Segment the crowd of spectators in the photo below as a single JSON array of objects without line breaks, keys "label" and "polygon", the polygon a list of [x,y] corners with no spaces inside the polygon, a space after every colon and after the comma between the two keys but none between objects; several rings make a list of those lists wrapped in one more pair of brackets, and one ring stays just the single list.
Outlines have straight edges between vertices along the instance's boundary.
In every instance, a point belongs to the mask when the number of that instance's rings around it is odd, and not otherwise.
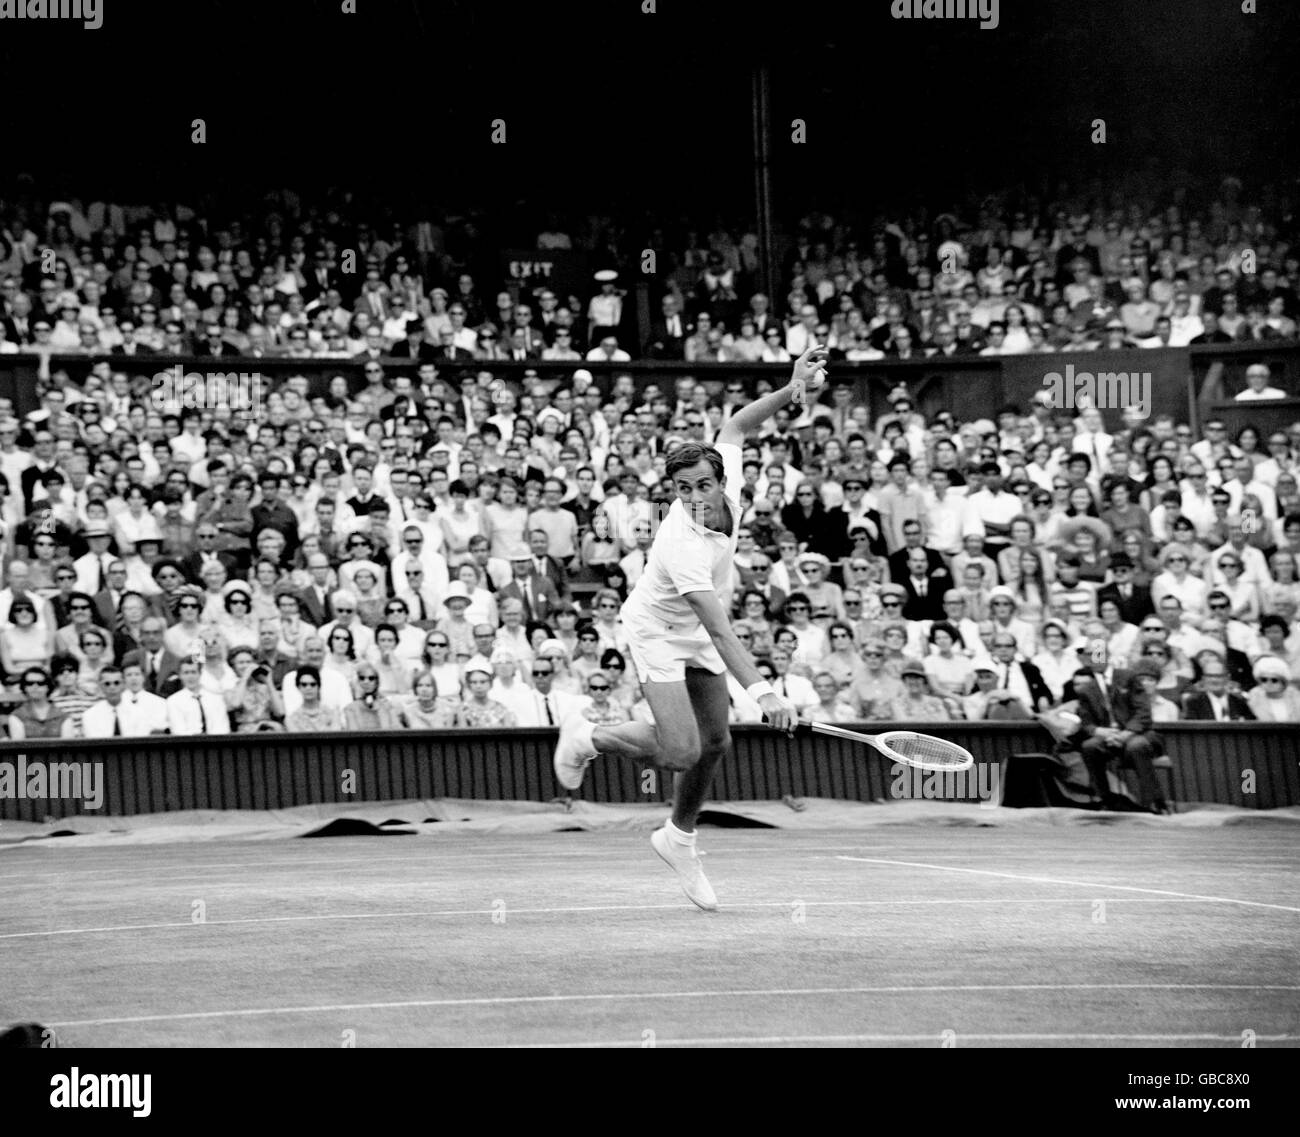
[{"label": "crowd of spectators", "polygon": [[[639,385],[630,373],[596,378],[582,363],[631,356],[779,363],[820,342],[836,360],[1294,338],[1300,263],[1281,233],[1228,189],[1203,220],[1168,210],[940,217],[930,226],[885,224],[862,246],[810,224],[783,259],[783,302],[749,290],[753,242],[712,239],[678,258],[648,343],[628,343],[617,274],[603,269],[586,297],[559,296],[543,282],[481,299],[475,277],[418,245],[369,240],[354,276],[339,274],[337,240],[203,227],[163,214],[114,230],[59,202],[39,221],[8,216],[0,252],[0,351],[42,355],[36,411],[0,399],[0,513],[5,551],[0,640],[11,738],[552,725],[576,710],[607,724],[646,714],[618,613],[673,495],[663,464],[675,444],[706,440],[769,380],[745,369]],[[1041,399],[970,422],[920,414],[904,388],[875,408],[835,381],[817,405],[782,413],[745,448],[740,532],[731,596],[737,631],[773,682],[812,721],[1022,718],[1061,704],[1083,651],[1111,677],[1143,690],[1157,722],[1186,718],[1300,720],[1299,423],[1271,431],[1207,421],[1201,437],[1169,415],[1143,420],[1130,408],[1109,432],[1098,409],[1060,412]],[[153,355],[361,359],[364,386],[337,375],[318,391],[302,374],[266,384],[255,407],[160,405],[148,365],[132,358]],[[1243,398],[1282,398],[1266,365],[1254,365]],[[758,707],[733,683],[733,719],[757,722]],[[504,359],[537,360],[537,370],[493,370]],[[563,249],[568,235],[551,231],[538,244]]]}]

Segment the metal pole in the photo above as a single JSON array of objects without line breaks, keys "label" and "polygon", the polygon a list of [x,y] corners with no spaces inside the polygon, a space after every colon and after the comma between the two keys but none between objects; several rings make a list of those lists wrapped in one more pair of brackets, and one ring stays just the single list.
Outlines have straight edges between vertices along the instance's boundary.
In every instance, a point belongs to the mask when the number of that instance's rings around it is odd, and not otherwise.
[{"label": "metal pole", "polygon": [[776,284],[773,256],[772,198],[770,160],[770,86],[768,69],[766,63],[759,63],[754,68],[752,80],[755,180],[755,212],[758,230],[760,265],[760,287],[775,305],[772,290]]}]

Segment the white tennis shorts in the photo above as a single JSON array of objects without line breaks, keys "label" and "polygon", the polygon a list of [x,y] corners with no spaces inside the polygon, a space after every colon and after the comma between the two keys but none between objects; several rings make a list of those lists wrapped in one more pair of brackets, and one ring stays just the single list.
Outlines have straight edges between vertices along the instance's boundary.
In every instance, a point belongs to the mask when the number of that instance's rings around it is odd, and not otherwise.
[{"label": "white tennis shorts", "polygon": [[640,683],[685,681],[685,668],[693,666],[719,675],[726,671],[726,666],[706,629],[698,622],[693,625],[673,625],[651,618],[635,617],[630,619],[625,615],[623,619],[633,664]]}]

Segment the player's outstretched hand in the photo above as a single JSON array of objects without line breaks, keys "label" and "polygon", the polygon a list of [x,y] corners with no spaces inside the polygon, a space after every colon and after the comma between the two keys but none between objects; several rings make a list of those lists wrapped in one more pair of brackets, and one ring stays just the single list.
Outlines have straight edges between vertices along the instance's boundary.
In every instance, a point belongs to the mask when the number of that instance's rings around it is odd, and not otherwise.
[{"label": "player's outstretched hand", "polygon": [[774,693],[770,693],[759,697],[758,704],[763,712],[768,725],[774,729],[784,731],[792,734],[798,722],[798,714],[794,705],[784,698]]},{"label": "player's outstretched hand", "polygon": [[828,360],[827,348],[816,346],[808,348],[795,362],[790,385],[792,402],[801,404],[806,403],[809,394],[816,394],[826,381],[825,370]]}]

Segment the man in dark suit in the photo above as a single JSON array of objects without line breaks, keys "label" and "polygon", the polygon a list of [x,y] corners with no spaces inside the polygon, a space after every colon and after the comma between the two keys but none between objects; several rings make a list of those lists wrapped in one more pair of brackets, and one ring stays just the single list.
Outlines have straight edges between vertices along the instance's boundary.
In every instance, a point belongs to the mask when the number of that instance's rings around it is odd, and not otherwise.
[{"label": "man in dark suit", "polygon": [[1139,687],[1136,673],[1111,667],[1107,640],[1093,637],[1080,650],[1080,669],[1066,685],[1065,697],[1076,701],[1081,724],[1075,735],[1064,745],[1080,751],[1105,809],[1132,809],[1128,799],[1111,793],[1107,776],[1109,764],[1118,759],[1121,766],[1132,765],[1137,774],[1142,809],[1156,813],[1169,813],[1154,772],[1153,759],[1163,752],[1163,742],[1153,730],[1150,697]]},{"label": "man in dark suit", "polygon": [[526,362],[541,358],[540,336],[537,341],[530,340],[530,329],[515,328],[510,331],[506,346],[507,358],[516,362]]},{"label": "man in dark suit", "polygon": [[[1004,713],[988,717],[1007,718],[1028,718],[1054,701],[1039,669],[1020,654],[1017,641],[1013,633],[1005,629],[999,629],[994,632],[991,643],[991,662],[996,679],[996,693],[1010,697],[1000,700]],[[1012,713],[1008,708],[1013,704],[1019,708]]]},{"label": "man in dark suit", "polygon": [[541,529],[533,529],[528,535],[532,564],[532,572],[550,581],[562,602],[570,601],[568,574],[563,564],[556,558],[548,554],[549,537],[546,531]]},{"label": "man in dark suit", "polygon": [[315,252],[311,266],[304,264],[301,269],[304,280],[300,292],[305,302],[309,303],[324,295],[330,290],[339,286],[341,276],[330,264],[327,251],[322,248]]},{"label": "man in dark suit", "polygon": [[[738,568],[742,584],[741,592],[749,588],[760,593],[767,599],[770,618],[780,619],[786,600],[786,592],[771,584],[771,559],[764,553],[756,553],[752,556],[749,569]],[[736,599],[739,604],[741,599],[739,592]]]},{"label": "man in dark suit", "polygon": [[1235,721],[1254,721],[1256,717],[1245,698],[1228,690],[1228,667],[1223,661],[1215,659],[1207,662],[1202,668],[1200,686],[1203,690],[1189,689],[1184,695],[1182,701],[1182,713],[1185,720],[1230,722]]},{"label": "man in dark suit", "polygon": [[671,294],[664,297],[661,303],[662,309],[661,316],[651,322],[649,338],[645,346],[644,354],[649,358],[683,360],[686,335],[686,324],[676,296]]},{"label": "man in dark suit", "polygon": [[902,531],[904,546],[888,557],[891,582],[902,583],[904,577],[908,575],[908,556],[911,549],[921,549],[925,554],[929,572],[939,569],[947,570],[946,563],[940,551],[922,546],[922,528],[920,522],[913,520],[903,522]]},{"label": "man in dark suit", "polygon": [[475,352],[468,348],[455,345],[455,332],[450,329],[443,329],[440,334],[440,344],[434,349],[436,361],[465,362],[476,359]]},{"label": "man in dark suit", "polygon": [[409,320],[406,325],[406,338],[401,342],[394,344],[388,353],[391,358],[402,359],[413,359],[423,362],[437,362],[440,357],[439,350],[432,345],[425,342],[423,321],[417,318]]},{"label": "man in dark suit", "polygon": [[1227,668],[1222,662],[1212,661],[1202,670],[1201,691],[1190,689],[1182,697],[1182,716],[1185,721],[1217,721],[1221,722],[1254,721],[1255,717],[1244,697],[1227,691]]},{"label": "man in dark suit", "polygon": [[128,653],[123,660],[123,665],[138,664],[144,671],[144,689],[150,693],[164,698],[176,692],[181,686],[179,673],[180,659],[164,648],[163,643],[166,622],[158,616],[149,616],[141,623],[141,647]]},{"label": "man in dark suit", "polygon": [[1156,613],[1148,587],[1135,584],[1133,580],[1134,565],[1130,556],[1122,551],[1111,555],[1110,567],[1116,579],[1099,589],[1097,598],[1098,604],[1107,599],[1113,600],[1118,606],[1121,619],[1137,626],[1147,617]]},{"label": "man in dark suit", "polygon": [[116,627],[122,599],[127,590],[127,566],[121,559],[113,558],[109,563],[106,575],[106,587],[96,593],[93,598],[97,620],[105,629],[112,629]]},{"label": "man in dark suit", "polygon": [[552,612],[561,604],[560,595],[549,578],[540,575],[535,571],[533,559],[529,554],[512,559],[513,580],[497,592],[498,603],[511,597],[523,602],[525,623],[533,621],[548,621]]},{"label": "man in dark suit", "polygon": [[110,350],[110,354],[114,356],[132,357],[137,356],[150,356],[154,354],[153,349],[136,341],[135,336],[136,323],[128,318],[119,323],[118,328],[122,335],[123,343],[113,345]]},{"label": "man in dark suit", "polygon": [[942,563],[937,568],[932,566],[923,548],[915,547],[908,550],[901,578],[895,578],[894,582],[902,587],[906,593],[902,616],[908,620],[944,620],[943,594],[953,586],[951,575]]},{"label": "man in dark suit", "polygon": [[196,549],[181,559],[180,566],[187,580],[191,583],[202,586],[201,570],[205,564],[214,561],[224,566],[229,577],[234,578],[238,569],[238,561],[234,555],[217,549],[216,542],[219,534],[214,524],[206,521],[197,526],[195,533]]},{"label": "man in dark suit", "polygon": [[263,500],[250,511],[253,522],[253,533],[255,538],[267,529],[275,530],[283,536],[285,542],[283,557],[292,557],[299,543],[297,515],[285,504],[281,495],[289,489],[289,479],[267,471],[258,479]]},{"label": "man in dark suit", "polygon": [[198,357],[212,357],[235,356],[240,354],[238,348],[223,339],[220,326],[216,324],[206,324],[203,341],[197,344],[194,355]]},{"label": "man in dark suit", "polygon": [[3,320],[6,336],[9,341],[21,345],[33,343],[34,337],[32,323],[31,302],[24,293],[14,292],[9,312]]},{"label": "man in dark suit", "polygon": [[317,552],[310,555],[307,562],[307,571],[311,579],[308,585],[296,593],[303,612],[303,619],[317,628],[324,626],[334,618],[331,601],[331,590],[329,583],[331,564],[328,555],[323,552]]}]

